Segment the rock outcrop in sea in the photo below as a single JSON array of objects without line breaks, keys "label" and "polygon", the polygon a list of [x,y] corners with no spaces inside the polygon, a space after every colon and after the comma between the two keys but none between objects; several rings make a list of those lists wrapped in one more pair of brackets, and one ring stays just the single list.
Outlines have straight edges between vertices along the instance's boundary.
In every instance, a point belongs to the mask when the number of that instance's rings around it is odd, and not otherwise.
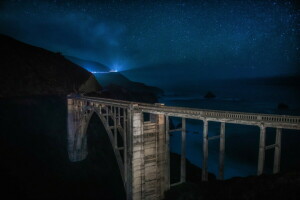
[{"label": "rock outcrop in sea", "polygon": [[211,99],[216,97],[216,95],[215,94],[211,92],[207,92],[205,96],[204,97],[204,98]]}]

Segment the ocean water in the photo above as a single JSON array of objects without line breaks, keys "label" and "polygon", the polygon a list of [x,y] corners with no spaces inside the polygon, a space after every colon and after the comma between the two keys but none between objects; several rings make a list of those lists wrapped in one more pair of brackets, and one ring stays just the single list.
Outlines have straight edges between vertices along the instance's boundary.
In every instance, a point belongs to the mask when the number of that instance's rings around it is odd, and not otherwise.
[{"label": "ocean water", "polygon": [[[260,113],[294,115],[300,116],[300,100],[298,87],[266,84],[255,85],[247,84],[219,84],[211,85],[175,87],[166,91],[165,95],[160,98],[160,102],[164,103],[169,106],[176,106],[220,110]],[[224,178],[226,179],[238,176],[243,176],[256,175],[257,171],[258,150],[259,142],[259,127],[243,125],[226,124],[225,165],[225,169]],[[300,151],[298,148],[300,144],[300,131],[290,130],[283,130],[282,141],[281,172],[283,172],[300,169],[300,162],[298,158]],[[202,138],[203,122],[199,120],[187,120],[187,147],[186,149],[187,159],[197,166],[202,167]],[[209,141],[208,171],[218,176],[219,148],[219,139]],[[171,151],[180,154],[181,148],[181,136],[180,132],[171,133],[170,142]],[[267,150],[264,173],[272,173],[273,164],[274,150]],[[210,121],[208,131],[209,137],[219,135],[220,129],[220,123]],[[275,140],[275,129],[268,128],[266,136],[266,145],[273,144]],[[208,99],[204,98],[205,94],[209,91],[213,92],[217,97],[213,99]],[[287,104],[289,108],[285,110],[281,110],[277,108],[279,103]],[[174,125],[180,127],[181,119],[177,118],[172,118]]]}]

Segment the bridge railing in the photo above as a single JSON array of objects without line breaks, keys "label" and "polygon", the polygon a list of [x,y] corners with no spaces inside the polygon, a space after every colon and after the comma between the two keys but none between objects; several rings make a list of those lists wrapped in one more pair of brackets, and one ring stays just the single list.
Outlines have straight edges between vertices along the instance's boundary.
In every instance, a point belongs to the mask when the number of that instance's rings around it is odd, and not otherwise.
[{"label": "bridge railing", "polygon": [[144,112],[154,113],[158,113],[176,117],[184,117],[194,119],[204,119],[214,121],[222,121],[235,123],[239,123],[253,125],[257,125],[265,123],[272,127],[281,127],[295,129],[300,129],[300,117],[298,116],[269,114],[240,112],[230,111],[216,110],[200,109],[184,107],[164,106],[165,105],[152,104],[136,102],[120,100],[94,97],[87,97],[81,96],[79,97],[68,97],[74,99],[83,100],[96,103],[114,105],[125,107],[129,107],[130,105],[134,104]]},{"label": "bridge railing", "polygon": [[229,111],[215,110],[197,109],[181,107],[157,106],[152,105],[148,106],[143,105],[139,107],[146,112],[154,112],[176,117],[184,117],[194,119],[205,119],[209,121],[215,121],[233,123],[239,123],[243,124],[256,125],[265,124],[270,127],[278,127],[296,129],[300,129],[300,116],[280,115],[271,114],[251,113],[239,112]]}]

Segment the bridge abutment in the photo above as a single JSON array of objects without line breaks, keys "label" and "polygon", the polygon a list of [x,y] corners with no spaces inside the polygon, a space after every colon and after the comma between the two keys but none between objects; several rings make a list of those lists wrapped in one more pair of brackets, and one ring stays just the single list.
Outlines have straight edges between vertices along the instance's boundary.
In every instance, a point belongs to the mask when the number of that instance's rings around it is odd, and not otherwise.
[{"label": "bridge abutment", "polygon": [[88,154],[87,149],[87,140],[85,132],[86,122],[86,120],[84,116],[82,116],[82,113],[80,109],[83,107],[76,105],[74,100],[72,99],[68,99],[68,152],[70,161],[74,162],[84,160]]}]

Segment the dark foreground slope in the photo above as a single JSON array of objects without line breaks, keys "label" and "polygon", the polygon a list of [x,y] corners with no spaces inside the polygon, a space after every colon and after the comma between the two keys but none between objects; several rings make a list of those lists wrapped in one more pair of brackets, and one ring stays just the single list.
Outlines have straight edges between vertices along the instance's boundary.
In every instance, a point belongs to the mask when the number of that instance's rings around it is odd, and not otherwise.
[{"label": "dark foreground slope", "polygon": [[[66,59],[58,53],[54,53],[41,48],[36,47],[26,44],[4,35],[0,35],[0,53],[1,57],[0,70],[0,97],[22,96],[39,95],[65,95],[76,91],[87,92],[98,90],[101,88],[91,73]],[[82,86],[88,79],[89,81],[88,85]]]},{"label": "dark foreground slope", "polygon": [[300,197],[300,172],[292,172],[290,173],[271,175],[253,176],[241,178],[233,178],[229,180],[221,181],[214,180],[206,182],[200,182],[196,183],[190,182],[176,186],[166,193],[166,200],[214,200],[218,199],[243,200],[256,200],[260,199],[271,200],[288,200],[298,200]]},{"label": "dark foreground slope", "polygon": [[0,125],[1,129],[0,134],[0,149],[1,163],[0,167],[1,185],[1,196],[5,199],[89,199],[120,200],[125,199],[125,194],[122,181],[109,139],[99,119],[93,117],[87,131],[89,138],[88,142],[92,141],[96,141],[97,145],[88,145],[94,149],[89,149],[89,154],[86,160],[74,163],[70,162],[68,158],[67,145],[67,107],[65,99],[58,97],[45,96],[41,97],[14,98],[9,101],[5,99],[0,99]]}]

